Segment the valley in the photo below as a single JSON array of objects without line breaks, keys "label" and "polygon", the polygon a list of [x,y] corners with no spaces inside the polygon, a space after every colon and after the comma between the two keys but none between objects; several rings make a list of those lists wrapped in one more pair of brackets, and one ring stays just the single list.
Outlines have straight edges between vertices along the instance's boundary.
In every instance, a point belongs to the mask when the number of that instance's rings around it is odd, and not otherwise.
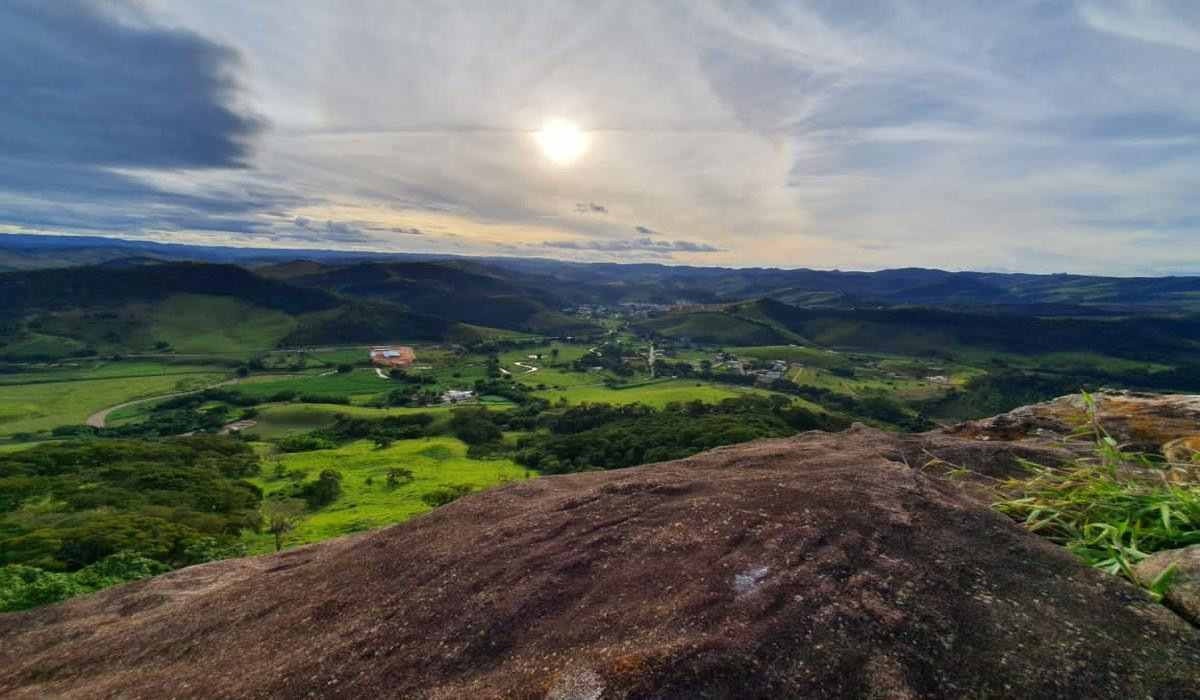
[{"label": "valley", "polygon": [[[208,558],[263,553],[403,522],[472,492],[547,475],[613,469],[685,457],[713,447],[859,423],[897,433],[931,430],[1082,390],[1108,388],[1199,391],[1200,320],[1184,315],[1038,315],[944,306],[848,305],[818,294],[802,307],[767,297],[720,303],[679,300],[680,287],[629,289],[599,265],[593,278],[564,284],[561,275],[581,276],[578,266],[529,273],[499,264],[431,261],[237,266],[196,262],[111,264],[66,274],[54,269],[0,274],[0,290],[7,294],[0,334],[0,467],[74,448],[98,461],[95,500],[81,500],[49,483],[0,480],[0,541],[29,582],[10,585],[9,607],[28,605],[36,588],[43,602],[79,589],[72,578],[130,552],[142,557],[129,576]],[[153,445],[204,438],[255,462],[234,480],[256,506],[223,500],[230,524],[219,527],[162,508],[182,486],[167,480],[151,499],[102,485],[133,466],[104,447],[109,444]],[[399,367],[375,364],[369,349],[380,344],[413,349]],[[150,548],[137,534],[146,522],[157,522],[173,539]],[[273,528],[271,510],[286,511]]]}]

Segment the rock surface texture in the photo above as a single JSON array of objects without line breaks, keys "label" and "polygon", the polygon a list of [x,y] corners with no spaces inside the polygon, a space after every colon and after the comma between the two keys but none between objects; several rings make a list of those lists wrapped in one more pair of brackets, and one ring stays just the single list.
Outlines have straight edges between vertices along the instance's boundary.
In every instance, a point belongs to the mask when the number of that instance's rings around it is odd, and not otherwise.
[{"label": "rock surface texture", "polygon": [[1139,580],[1148,584],[1171,568],[1171,585],[1164,596],[1163,603],[1193,624],[1200,627],[1200,545],[1194,545],[1189,547],[1161,552],[1152,555],[1138,564],[1135,571]]},{"label": "rock surface texture", "polygon": [[[918,436],[897,436],[862,427],[726,447],[679,461],[615,471],[535,479],[467,497],[402,525],[268,556],[192,567],[48,608],[0,616],[0,696],[148,697],[659,698],[962,698],[1200,698],[1200,630],[1122,580],[1091,569],[990,509],[969,484],[942,478],[924,465],[936,458],[984,473],[1005,474],[1019,457],[1049,461],[1070,456],[1048,419],[1066,409],[1053,402],[1026,414]],[[1159,443],[1200,432],[1195,421]]]}]

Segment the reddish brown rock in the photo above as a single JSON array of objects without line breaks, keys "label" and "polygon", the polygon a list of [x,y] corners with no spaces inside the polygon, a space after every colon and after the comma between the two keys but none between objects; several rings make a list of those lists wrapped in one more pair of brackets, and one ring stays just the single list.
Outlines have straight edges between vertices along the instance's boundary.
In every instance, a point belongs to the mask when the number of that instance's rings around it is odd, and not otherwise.
[{"label": "reddish brown rock", "polygon": [[[841,434],[818,433],[723,448],[685,460],[618,471],[543,478],[472,496],[402,525],[265,557],[208,564],[39,610],[0,616],[0,695],[95,697],[720,698],[921,697],[1193,698],[1200,696],[1200,631],[1121,580],[1085,567],[1066,552],[1022,530],[953,483],[920,470],[917,457],[952,452],[987,465],[1005,455],[1005,445],[946,435],[899,437],[860,427]],[[1059,449],[1029,442],[1021,450]]]}]

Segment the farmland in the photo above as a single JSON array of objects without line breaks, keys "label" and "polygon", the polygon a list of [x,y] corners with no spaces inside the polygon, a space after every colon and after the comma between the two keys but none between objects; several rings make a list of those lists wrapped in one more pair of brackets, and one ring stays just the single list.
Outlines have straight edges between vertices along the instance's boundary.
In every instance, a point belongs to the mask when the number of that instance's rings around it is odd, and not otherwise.
[{"label": "farmland", "polygon": [[93,412],[129,400],[204,387],[220,380],[227,376],[214,371],[204,372],[189,371],[176,374],[148,375],[101,379],[82,379],[22,384],[6,383],[0,386],[0,436],[49,430],[63,425],[80,424]]},{"label": "farmland", "polygon": [[[465,485],[477,490],[532,476],[508,459],[477,460],[466,457],[467,446],[455,438],[435,437],[404,441],[380,450],[367,441],[358,441],[336,449],[270,456],[266,460],[263,476],[251,480],[268,494],[287,485],[289,476],[276,477],[277,470],[297,478],[316,475],[321,469],[334,468],[341,472],[343,492],[332,504],[304,518],[286,540],[286,546],[308,543],[399,522],[432,509],[421,497],[440,487]],[[268,533],[247,533],[244,540],[252,553],[270,552],[274,545]],[[409,469],[413,480],[396,486],[387,485],[388,470],[396,468]]]}]

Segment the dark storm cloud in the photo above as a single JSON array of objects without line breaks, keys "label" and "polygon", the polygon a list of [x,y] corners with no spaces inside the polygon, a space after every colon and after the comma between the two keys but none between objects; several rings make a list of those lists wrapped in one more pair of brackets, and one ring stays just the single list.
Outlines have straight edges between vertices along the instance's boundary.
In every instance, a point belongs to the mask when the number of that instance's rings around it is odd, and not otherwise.
[{"label": "dark storm cloud", "polygon": [[89,5],[73,0],[38,2],[16,0],[0,4],[0,82],[3,86],[5,106],[0,112],[0,151],[9,157],[52,163],[141,167],[232,167],[241,165],[247,153],[247,141],[261,128],[258,121],[235,111],[231,106],[236,87],[231,76],[237,56],[230,50],[187,32],[130,26],[101,13]]},{"label": "dark storm cloud", "polygon": [[[240,168],[249,154],[250,140],[263,128],[260,121],[235,109],[237,56],[233,51],[188,32],[130,23],[79,0],[44,2],[16,1],[0,3],[0,85],[5,107],[0,110],[0,198],[7,200],[0,210],[0,222],[32,230],[141,230],[160,229],[257,233],[266,228],[254,215],[299,201],[293,194],[244,188],[187,193],[167,191],[148,179],[113,171],[109,168],[160,169]],[[135,8],[114,1],[106,7],[136,15]]]}]

